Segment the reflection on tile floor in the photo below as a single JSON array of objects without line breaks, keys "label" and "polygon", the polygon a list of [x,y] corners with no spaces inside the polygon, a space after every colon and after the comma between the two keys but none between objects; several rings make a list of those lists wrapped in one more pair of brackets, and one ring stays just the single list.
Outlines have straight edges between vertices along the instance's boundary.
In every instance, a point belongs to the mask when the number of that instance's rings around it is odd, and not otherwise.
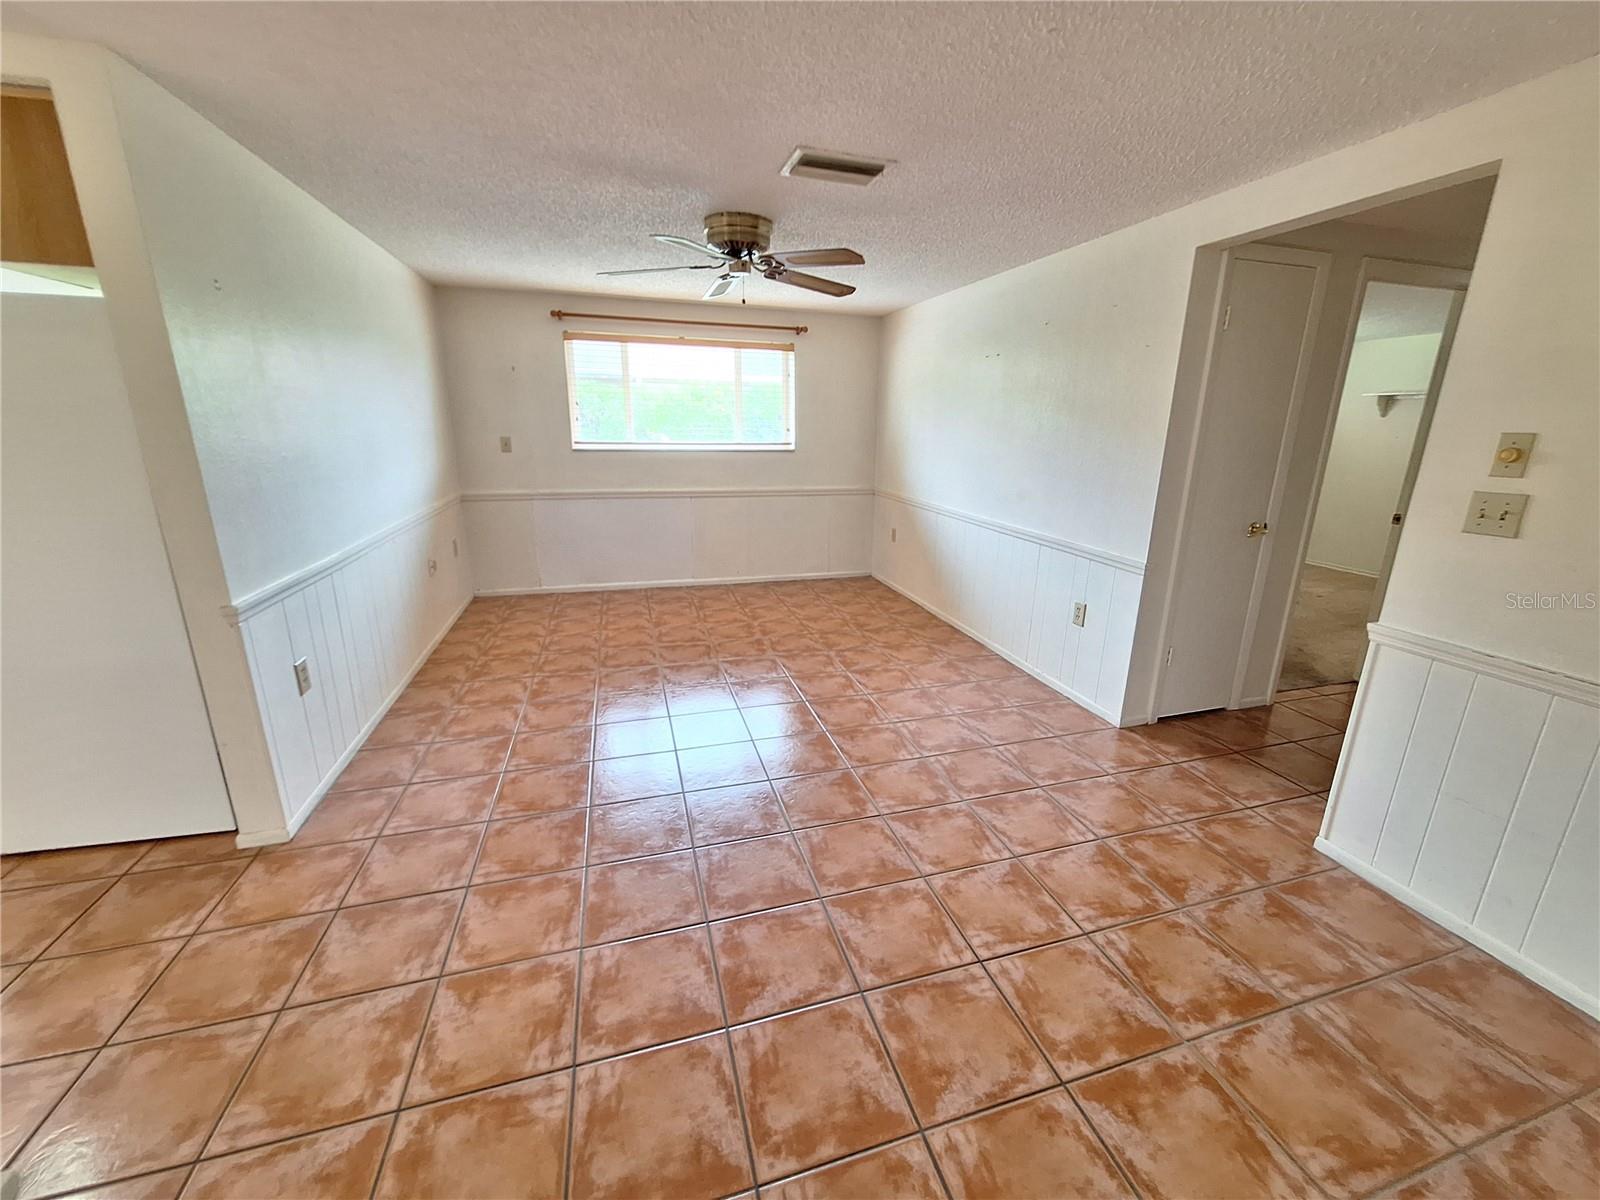
[{"label": "reflection on tile floor", "polygon": [[1273,707],[1116,731],[891,591],[856,581],[478,600],[463,616],[289,846],[239,853],[226,835],[22,856],[4,861],[0,1067],[7,1197],[610,1197],[1171,1196],[1594,1196],[1600,1189],[1600,1051],[1594,1023],[1327,861],[1312,849],[1351,697],[1343,687],[1286,695]]}]

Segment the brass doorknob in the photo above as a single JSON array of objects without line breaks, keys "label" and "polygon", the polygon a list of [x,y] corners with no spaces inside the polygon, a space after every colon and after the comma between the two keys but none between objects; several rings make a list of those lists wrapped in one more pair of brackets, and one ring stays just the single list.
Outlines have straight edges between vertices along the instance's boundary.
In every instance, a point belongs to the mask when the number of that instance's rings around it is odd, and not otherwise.
[{"label": "brass doorknob", "polygon": [[1247,538],[1252,538],[1263,535],[1269,531],[1269,527],[1267,522],[1251,522],[1247,528],[1246,534]]}]

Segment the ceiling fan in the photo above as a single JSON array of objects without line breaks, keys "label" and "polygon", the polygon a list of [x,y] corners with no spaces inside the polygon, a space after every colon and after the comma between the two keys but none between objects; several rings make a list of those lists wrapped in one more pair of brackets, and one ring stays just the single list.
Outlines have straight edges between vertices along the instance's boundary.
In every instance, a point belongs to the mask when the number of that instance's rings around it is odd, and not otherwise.
[{"label": "ceiling fan", "polygon": [[701,254],[717,261],[666,267],[602,271],[601,276],[621,276],[684,270],[714,270],[720,272],[702,298],[709,300],[724,297],[742,280],[755,273],[766,279],[838,297],[853,295],[855,287],[793,269],[798,266],[861,266],[866,260],[855,250],[839,248],[771,252],[769,248],[773,222],[767,217],[745,212],[718,212],[705,216],[703,241],[669,234],[652,234],[654,240]]}]

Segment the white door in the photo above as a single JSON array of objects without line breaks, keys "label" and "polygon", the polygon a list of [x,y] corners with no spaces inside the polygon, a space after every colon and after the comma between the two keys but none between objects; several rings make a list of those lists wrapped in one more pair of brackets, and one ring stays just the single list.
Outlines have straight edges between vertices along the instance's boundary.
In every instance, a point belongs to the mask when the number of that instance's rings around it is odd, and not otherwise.
[{"label": "white door", "polygon": [[0,468],[4,594],[0,623],[4,676],[0,699],[0,850],[13,852],[226,830],[235,826],[143,463],[102,297],[6,293],[0,300],[5,347],[0,374],[4,438]]},{"label": "white door", "polygon": [[1282,487],[1281,467],[1304,381],[1320,306],[1328,255],[1269,247],[1246,247],[1228,252],[1223,274],[1221,302],[1208,363],[1180,538],[1180,549],[1156,716],[1167,716],[1235,705],[1244,649],[1253,630],[1268,545]]}]

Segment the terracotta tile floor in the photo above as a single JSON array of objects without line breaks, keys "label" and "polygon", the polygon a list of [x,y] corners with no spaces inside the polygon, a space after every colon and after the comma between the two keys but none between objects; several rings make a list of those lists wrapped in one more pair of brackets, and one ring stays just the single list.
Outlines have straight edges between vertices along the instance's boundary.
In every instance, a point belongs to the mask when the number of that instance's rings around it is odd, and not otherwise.
[{"label": "terracotta tile floor", "polygon": [[1594,1023],[1320,857],[1312,848],[1351,696],[1341,687],[1286,695],[1275,707],[1118,732],[877,583],[851,581],[478,600],[455,626],[290,845],[240,853],[224,835],[20,856],[0,871],[0,1076],[6,1197],[724,1197],[894,1197],[1593,1196],[1600,1192],[1600,1043]]}]

